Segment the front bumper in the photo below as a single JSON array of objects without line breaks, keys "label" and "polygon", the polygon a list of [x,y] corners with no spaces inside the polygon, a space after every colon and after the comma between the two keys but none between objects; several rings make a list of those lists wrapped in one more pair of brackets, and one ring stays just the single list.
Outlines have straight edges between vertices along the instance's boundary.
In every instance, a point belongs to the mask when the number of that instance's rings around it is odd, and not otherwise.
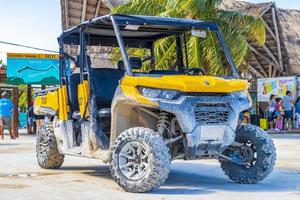
[{"label": "front bumper", "polygon": [[191,159],[205,155],[215,155],[224,151],[229,145],[233,143],[235,136],[235,131],[238,125],[239,113],[251,107],[251,103],[249,99],[239,99],[231,95],[222,95],[215,94],[208,96],[182,96],[175,100],[162,100],[158,101],[160,109],[172,113],[176,116],[182,131],[187,134],[184,141],[186,158]]}]

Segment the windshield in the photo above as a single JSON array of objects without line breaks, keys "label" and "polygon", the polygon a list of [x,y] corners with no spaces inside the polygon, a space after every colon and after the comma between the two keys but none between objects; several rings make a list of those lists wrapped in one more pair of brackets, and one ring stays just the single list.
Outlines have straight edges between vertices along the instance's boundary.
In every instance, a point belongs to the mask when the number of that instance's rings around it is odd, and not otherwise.
[{"label": "windshield", "polygon": [[[90,62],[89,66],[92,68],[113,68],[121,70],[125,70],[127,74],[132,75],[154,76],[169,75],[178,75],[182,74],[189,75],[198,75],[227,76],[237,75],[237,71],[223,37],[219,31],[214,31],[198,29],[194,29],[187,31],[180,31],[164,32],[159,30],[154,30],[153,35],[160,33],[161,36],[153,40],[151,36],[140,39],[132,37],[138,32],[141,36],[142,31],[134,30],[130,31],[131,36],[130,40],[128,39],[129,31],[126,32],[127,38],[120,33],[118,43],[109,43],[109,39],[103,41],[104,45],[95,42],[95,38],[87,33],[85,42],[86,50],[85,54],[89,58]],[[78,61],[78,56],[80,53],[80,46],[64,45],[67,52],[72,52],[72,56]],[[94,32],[100,33],[102,29],[93,29]],[[71,72],[73,67],[76,71],[76,65],[78,62],[71,66]],[[150,35],[151,30],[146,33]],[[134,44],[132,48],[129,44]]]},{"label": "windshield", "polygon": [[[173,35],[156,40],[152,46],[152,48],[134,48],[126,47],[126,52],[130,60],[136,64],[132,68],[133,75],[177,75],[181,74],[198,75],[204,75],[205,72],[208,75],[226,76],[231,75],[231,71],[225,55],[219,42],[217,39],[216,33],[212,31],[206,31],[202,33],[201,37],[193,35],[192,31],[188,31],[178,35]],[[91,59],[91,68],[111,68],[124,70],[125,68],[122,55],[119,47],[117,46],[88,45],[89,41],[87,41],[86,50],[86,55]],[[209,68],[210,64],[208,58],[211,56],[215,56],[218,62],[213,64],[218,67],[213,68]],[[211,49],[208,48],[210,43],[214,45]],[[76,51],[78,48],[73,47]],[[79,55],[79,51],[77,51],[77,55]]]}]

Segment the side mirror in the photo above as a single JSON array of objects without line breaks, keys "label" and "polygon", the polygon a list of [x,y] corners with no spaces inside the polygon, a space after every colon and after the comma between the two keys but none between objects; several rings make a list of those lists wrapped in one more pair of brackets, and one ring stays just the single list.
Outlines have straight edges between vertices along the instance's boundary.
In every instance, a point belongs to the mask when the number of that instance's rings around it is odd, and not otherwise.
[{"label": "side mirror", "polygon": [[206,38],[207,34],[206,30],[198,29],[192,29],[191,32],[192,36],[194,36],[200,38]]},{"label": "side mirror", "polygon": [[130,62],[132,70],[133,69],[141,69],[142,67],[142,62],[141,58],[137,57],[130,57]]}]

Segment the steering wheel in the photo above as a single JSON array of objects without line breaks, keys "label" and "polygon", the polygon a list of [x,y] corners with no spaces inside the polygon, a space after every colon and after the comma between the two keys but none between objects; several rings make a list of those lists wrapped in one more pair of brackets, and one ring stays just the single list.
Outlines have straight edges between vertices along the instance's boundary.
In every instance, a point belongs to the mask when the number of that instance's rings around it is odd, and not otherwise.
[{"label": "steering wheel", "polygon": [[189,68],[189,74],[192,75],[206,75],[206,73],[204,69],[202,68],[198,68],[192,67],[194,68]]}]

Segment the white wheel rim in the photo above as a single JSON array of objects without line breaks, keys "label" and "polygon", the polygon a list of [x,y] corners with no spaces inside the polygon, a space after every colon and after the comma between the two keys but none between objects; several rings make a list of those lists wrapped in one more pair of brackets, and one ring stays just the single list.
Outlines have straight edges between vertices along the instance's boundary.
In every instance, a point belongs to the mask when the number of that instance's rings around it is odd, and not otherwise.
[{"label": "white wheel rim", "polygon": [[45,130],[41,130],[44,131],[44,132],[39,134],[41,135],[37,137],[40,137],[40,140],[38,146],[39,149],[38,150],[39,154],[43,157],[45,157],[46,153],[46,150],[48,145],[46,139],[45,141]]},{"label": "white wheel rim", "polygon": [[148,155],[148,151],[147,149],[141,142],[137,141],[130,141],[123,145],[118,156],[118,158],[119,168],[124,177],[130,180],[138,180],[144,177],[147,173],[149,169]]}]

